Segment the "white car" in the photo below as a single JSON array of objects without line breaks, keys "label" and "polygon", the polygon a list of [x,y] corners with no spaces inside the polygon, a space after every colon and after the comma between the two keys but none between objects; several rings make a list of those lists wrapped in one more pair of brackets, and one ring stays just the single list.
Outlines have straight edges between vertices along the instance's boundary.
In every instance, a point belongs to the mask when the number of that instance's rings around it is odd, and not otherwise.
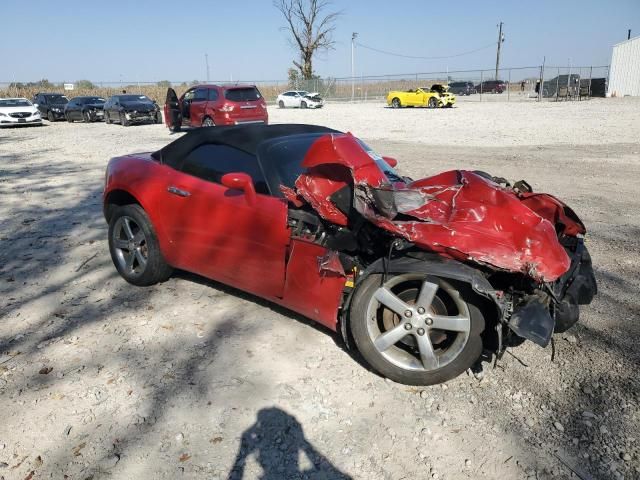
[{"label": "white car", "polygon": [[321,108],[324,104],[324,102],[317,92],[310,93],[305,91],[292,90],[281,93],[277,98],[277,103],[280,109],[289,107],[296,108]]},{"label": "white car", "polygon": [[41,125],[42,121],[39,110],[26,98],[0,98],[0,127],[23,125]]}]

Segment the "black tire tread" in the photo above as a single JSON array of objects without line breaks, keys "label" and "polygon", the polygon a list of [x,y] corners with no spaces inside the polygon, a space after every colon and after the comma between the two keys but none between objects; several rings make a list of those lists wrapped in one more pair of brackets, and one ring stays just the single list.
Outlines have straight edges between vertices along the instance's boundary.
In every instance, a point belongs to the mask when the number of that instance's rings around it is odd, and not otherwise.
[{"label": "black tire tread", "polygon": [[[161,253],[156,233],[150,220],[143,208],[139,205],[135,204],[129,204],[115,207],[109,223],[108,235],[109,249],[113,263],[121,276],[129,283],[139,286],[148,286],[165,281],[171,276],[173,269],[165,260]],[[112,241],[112,237],[113,229],[117,219],[124,215],[132,217],[144,231],[146,239],[148,254],[147,266],[142,275],[138,277],[130,277],[118,267],[118,263],[115,256]]]}]

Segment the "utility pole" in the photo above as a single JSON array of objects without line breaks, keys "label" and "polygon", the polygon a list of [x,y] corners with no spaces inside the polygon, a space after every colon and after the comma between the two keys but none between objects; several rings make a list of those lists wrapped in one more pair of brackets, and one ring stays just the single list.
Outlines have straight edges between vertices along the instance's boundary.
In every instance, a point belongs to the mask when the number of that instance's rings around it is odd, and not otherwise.
[{"label": "utility pole", "polygon": [[500,62],[501,44],[504,42],[504,36],[502,32],[503,22],[500,22],[498,28],[499,26],[499,32],[498,36],[497,49],[496,66],[495,73],[495,80],[499,80],[498,79],[499,66]]},{"label": "utility pole", "polygon": [[628,29],[628,35],[627,39],[629,40],[631,37],[631,29]]},{"label": "utility pole", "polygon": [[205,54],[206,72],[206,79],[208,83],[210,80],[210,75],[208,58],[208,54],[206,52]]},{"label": "utility pole", "polygon": [[354,63],[355,41],[356,37],[357,39],[358,33],[353,31],[351,42],[351,81],[352,91],[351,100],[353,103],[355,96],[355,69]]}]

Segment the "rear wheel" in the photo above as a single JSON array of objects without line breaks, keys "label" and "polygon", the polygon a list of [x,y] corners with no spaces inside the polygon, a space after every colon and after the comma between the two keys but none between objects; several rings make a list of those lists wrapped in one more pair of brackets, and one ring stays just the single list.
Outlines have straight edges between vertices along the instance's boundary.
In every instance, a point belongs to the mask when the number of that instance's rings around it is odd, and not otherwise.
[{"label": "rear wheel", "polygon": [[437,105],[438,103],[435,97],[430,97],[427,104],[427,108],[434,109],[432,108],[437,108]]},{"label": "rear wheel", "polygon": [[137,204],[116,207],[109,223],[109,249],[114,264],[119,273],[127,282],[140,286],[148,286],[168,279],[172,272],[172,268],[165,261],[160,250],[158,240],[152,225],[144,210]]},{"label": "rear wheel", "polygon": [[48,121],[50,122],[54,122],[55,120],[53,113],[50,111],[48,111],[47,116]]},{"label": "rear wheel", "polygon": [[307,107],[307,103],[304,101],[302,101],[300,105],[301,110],[302,109],[306,109]]},{"label": "rear wheel", "polygon": [[393,98],[391,104],[392,108],[399,108],[401,107],[401,103],[399,98],[395,97],[397,98]]},{"label": "rear wheel", "polygon": [[281,108],[281,109],[285,107],[284,103],[281,99],[278,103],[279,108]]},{"label": "rear wheel", "polygon": [[65,117],[68,123],[73,123],[73,121],[69,114],[67,113],[65,113]]},{"label": "rear wheel", "polygon": [[177,133],[181,131],[181,123],[178,123],[173,125],[169,128],[172,133]]},{"label": "rear wheel", "polygon": [[203,119],[202,126],[203,127],[212,127],[216,125],[210,117],[206,117]]},{"label": "rear wheel", "polygon": [[87,111],[83,113],[83,119],[85,123],[91,123],[92,120],[91,117],[90,113]]},{"label": "rear wheel", "polygon": [[419,273],[405,273],[390,278],[382,285],[382,275],[372,275],[365,279],[356,292],[350,311],[350,329],[358,349],[368,364],[387,378],[400,383],[415,385],[430,385],[444,382],[456,377],[474,364],[483,352],[481,334],[484,329],[484,319],[481,312],[472,302],[473,294],[444,280]]}]

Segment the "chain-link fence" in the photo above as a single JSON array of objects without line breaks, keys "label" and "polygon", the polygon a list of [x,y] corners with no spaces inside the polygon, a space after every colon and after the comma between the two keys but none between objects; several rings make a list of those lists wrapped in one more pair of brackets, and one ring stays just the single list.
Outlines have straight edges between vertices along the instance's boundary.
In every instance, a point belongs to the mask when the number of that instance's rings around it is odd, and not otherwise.
[{"label": "chain-link fence", "polygon": [[[179,95],[195,84],[201,83],[224,84],[255,84],[269,102],[274,102],[278,94],[292,89],[318,93],[328,101],[385,101],[389,92],[395,90],[414,90],[418,88],[430,89],[434,84],[448,85],[451,92],[457,95],[459,102],[477,101],[486,102],[576,100],[593,96],[605,96],[609,66],[564,66],[534,66],[499,69],[496,76],[496,69],[434,72],[335,78],[331,77],[306,80],[266,80],[259,81],[245,80],[236,82],[195,80],[189,81],[76,81],[73,89],[65,92],[69,97],[84,95],[97,95],[105,97],[123,92],[144,94],[159,103],[164,103],[167,87],[172,86]],[[0,97],[14,96],[31,98],[38,92],[63,92],[65,82],[51,82],[43,80],[39,82],[0,82]]]}]

